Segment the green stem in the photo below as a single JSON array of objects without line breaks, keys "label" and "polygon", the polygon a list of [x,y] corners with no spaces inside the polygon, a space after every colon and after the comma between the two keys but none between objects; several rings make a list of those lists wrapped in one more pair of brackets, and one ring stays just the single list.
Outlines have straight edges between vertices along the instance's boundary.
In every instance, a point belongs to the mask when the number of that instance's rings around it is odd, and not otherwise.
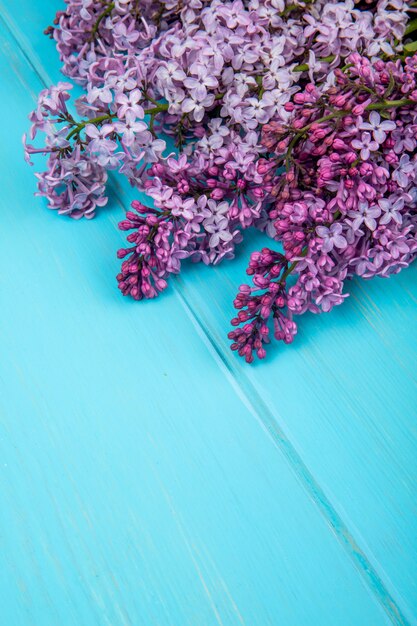
[{"label": "green stem", "polygon": [[294,4],[291,5],[288,5],[279,15],[281,16],[279,17],[284,17],[294,10],[299,10],[301,6]]},{"label": "green stem", "polygon": [[362,91],[370,94],[374,96],[375,94],[375,92],[370,88],[365,85],[361,84],[357,85],[352,81],[348,79],[348,83],[351,84],[353,90],[354,89],[356,91]]},{"label": "green stem", "polygon": [[400,107],[402,106],[413,105],[417,106],[417,102],[413,100],[409,99],[404,99],[400,100],[393,100],[389,101],[389,100],[377,103],[373,103],[367,106],[365,110],[381,110]]},{"label": "green stem", "polygon": [[167,111],[168,109],[168,104],[166,103],[164,104],[157,104],[159,105],[153,108],[145,109],[145,111],[144,111],[146,115],[155,115],[161,112]]},{"label": "green stem", "polygon": [[[289,265],[284,273],[281,278],[279,282],[285,282],[288,277],[298,264],[298,261],[294,261]],[[307,252],[307,249],[305,249],[306,251],[304,255],[303,255],[304,249],[303,249],[302,253],[301,253],[304,257]]]},{"label": "green stem", "polygon": [[115,2],[110,2],[110,3],[106,8],[99,16],[96,21],[92,29],[90,37],[90,41],[93,42],[97,34],[98,30],[100,24],[104,18],[111,14],[111,13],[115,7]]},{"label": "green stem", "polygon": [[259,75],[260,76],[256,76],[255,80],[257,85],[259,89],[259,94],[258,92],[259,99],[261,99],[264,93],[263,82],[263,77]]},{"label": "green stem", "polygon": [[73,136],[78,135],[84,129],[87,124],[92,124],[97,125],[103,122],[108,120],[112,120],[116,115],[106,114],[98,117],[85,120],[76,125],[67,136],[66,139],[69,141]]},{"label": "green stem", "polygon": [[384,99],[390,98],[389,97],[394,90],[395,88],[395,80],[393,75],[391,71],[390,74],[390,79],[387,87],[384,94]]},{"label": "green stem", "polygon": [[[75,129],[74,127],[67,136],[66,139],[69,140],[76,135],[78,135],[84,129],[86,125],[91,124],[98,125],[106,121],[111,121],[118,116],[115,114],[106,114],[93,118],[87,119],[75,125]],[[155,107],[147,109],[144,111],[146,115],[150,115],[153,117],[157,114],[161,112],[167,111],[168,107],[168,103],[164,104],[159,104]]]},{"label": "green stem", "polygon": [[146,100],[147,100],[157,106],[159,106],[159,105],[158,101],[151,97],[147,94],[145,94],[145,96]]},{"label": "green stem", "polygon": [[[309,70],[309,66],[307,62],[303,64],[299,65],[294,68],[294,71],[300,72],[307,71]],[[331,62],[336,58],[335,55],[330,55],[325,57],[317,59],[317,62]]]},{"label": "green stem", "polygon": [[[284,283],[288,277],[292,272],[298,264],[299,260],[296,260],[291,263],[287,268],[278,282]],[[305,246],[301,252],[299,256],[304,257],[307,255],[308,250],[308,246]]]}]

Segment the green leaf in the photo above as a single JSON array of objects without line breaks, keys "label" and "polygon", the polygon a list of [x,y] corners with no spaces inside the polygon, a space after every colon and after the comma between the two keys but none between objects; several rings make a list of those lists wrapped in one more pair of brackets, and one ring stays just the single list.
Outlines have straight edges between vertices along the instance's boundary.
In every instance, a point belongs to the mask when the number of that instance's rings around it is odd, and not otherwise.
[{"label": "green leaf", "polygon": [[406,28],[405,33],[406,36],[415,31],[416,29],[417,31],[417,19],[415,19],[411,21]]},{"label": "green leaf", "polygon": [[411,42],[404,45],[404,49],[408,52],[413,52],[417,51],[417,41],[413,41],[415,42]]}]

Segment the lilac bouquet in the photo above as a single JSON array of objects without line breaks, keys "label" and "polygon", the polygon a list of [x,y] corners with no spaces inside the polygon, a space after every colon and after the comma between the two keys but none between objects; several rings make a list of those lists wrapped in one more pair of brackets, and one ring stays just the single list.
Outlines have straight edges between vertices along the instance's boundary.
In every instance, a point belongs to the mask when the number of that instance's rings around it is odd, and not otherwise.
[{"label": "lilac bouquet", "polygon": [[[232,257],[247,228],[256,227],[277,243],[251,255],[247,271],[252,285],[241,285],[233,305],[238,310],[229,336],[233,347],[248,362],[265,356],[272,329],[275,338],[290,343],[298,330],[293,317],[307,312],[327,312],[346,298],[345,282],[356,275],[366,278],[391,276],[410,264],[417,255],[417,128],[417,20],[412,18],[417,5],[402,0],[358,2],[263,0],[114,0],[66,0],[66,10],[58,13],[47,33],[56,40],[65,75],[83,87],[85,93],[70,105],[71,83],[62,82],[40,93],[37,109],[31,115],[31,142],[42,132],[46,138],[38,148],[24,140],[27,161],[37,152],[48,156],[46,172],[38,174],[38,194],[47,198],[49,207],[73,218],[91,218],[105,204],[108,170],[116,170],[149,196],[149,207],[136,200],[119,226],[127,232],[127,246],[117,253],[123,264],[117,278],[121,292],[137,300],[155,297],[166,288],[169,275],[178,273],[185,258],[211,265]],[[176,149],[167,150],[167,139]]]}]

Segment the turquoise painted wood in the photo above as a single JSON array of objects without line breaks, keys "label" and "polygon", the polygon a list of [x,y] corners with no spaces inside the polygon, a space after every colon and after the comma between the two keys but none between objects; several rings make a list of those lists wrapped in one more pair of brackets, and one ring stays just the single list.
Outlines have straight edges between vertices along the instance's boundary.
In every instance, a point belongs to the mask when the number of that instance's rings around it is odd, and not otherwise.
[{"label": "turquoise painted wood", "polygon": [[247,368],[229,352],[225,335],[235,285],[242,280],[248,251],[260,243],[258,234],[248,239],[235,261],[215,269],[190,266],[159,301],[137,304],[120,298],[113,278],[119,264],[113,255],[122,238],[115,225],[135,194],[114,180],[111,205],[92,222],[84,223],[59,218],[33,197],[34,177],[22,159],[20,138],[39,89],[59,79],[59,62],[52,43],[41,34],[61,5],[60,1],[0,1],[0,136],[3,149],[0,207],[0,279],[2,355],[0,377],[0,624],[10,626],[125,625],[222,626],[371,626],[417,624],[417,488],[416,369],[417,267],[387,281],[352,284],[352,297],[331,315],[303,319],[298,340],[291,348],[276,348],[264,364]]}]

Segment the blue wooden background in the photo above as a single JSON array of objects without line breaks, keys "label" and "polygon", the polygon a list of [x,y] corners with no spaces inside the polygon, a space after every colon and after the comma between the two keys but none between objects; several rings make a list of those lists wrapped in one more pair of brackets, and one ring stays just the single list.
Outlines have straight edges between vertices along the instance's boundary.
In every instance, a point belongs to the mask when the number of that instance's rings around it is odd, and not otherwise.
[{"label": "blue wooden background", "polygon": [[417,624],[417,386],[416,357],[417,265],[387,281],[354,282],[348,302],[327,316],[305,316],[294,346],[273,348],[266,363],[248,367],[229,351],[226,335],[236,285],[242,282],[249,251],[259,245],[260,236],[253,236],[241,249],[237,259],[216,269],[189,265],[160,300],[139,304],[120,297],[114,278],[119,266],[114,254],[123,238],[116,225],[135,193],[114,181],[111,204],[92,222],[68,220],[46,210],[44,202],[33,197],[35,178],[22,157],[21,137],[39,90],[60,77],[55,47],[42,33],[62,4],[59,0],[0,0],[1,290],[0,439],[0,626],[372,626]]}]

